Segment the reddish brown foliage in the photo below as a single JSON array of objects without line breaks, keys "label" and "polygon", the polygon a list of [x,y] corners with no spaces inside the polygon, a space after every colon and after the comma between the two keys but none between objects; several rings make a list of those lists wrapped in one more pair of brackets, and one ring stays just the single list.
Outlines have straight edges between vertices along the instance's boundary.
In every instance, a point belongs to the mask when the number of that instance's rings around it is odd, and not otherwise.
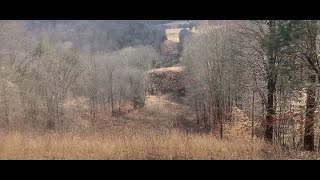
[{"label": "reddish brown foliage", "polygon": [[289,120],[300,115],[300,113],[283,113],[285,114],[280,114],[272,115],[271,118],[272,122],[288,121]]}]

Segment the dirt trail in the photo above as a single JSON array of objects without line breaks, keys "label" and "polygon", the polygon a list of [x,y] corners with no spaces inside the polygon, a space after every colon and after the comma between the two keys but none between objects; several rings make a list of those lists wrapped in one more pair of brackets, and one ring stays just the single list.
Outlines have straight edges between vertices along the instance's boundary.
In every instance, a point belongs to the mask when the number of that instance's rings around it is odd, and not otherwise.
[{"label": "dirt trail", "polygon": [[194,121],[195,123],[195,113],[186,105],[172,101],[171,101],[169,97],[165,96],[147,96],[146,103],[144,107],[133,111],[116,120],[115,121],[114,125],[119,125],[134,126],[138,126],[146,128],[153,128],[161,130],[167,130],[171,128],[177,128],[182,129],[188,132],[193,131],[195,126]]}]

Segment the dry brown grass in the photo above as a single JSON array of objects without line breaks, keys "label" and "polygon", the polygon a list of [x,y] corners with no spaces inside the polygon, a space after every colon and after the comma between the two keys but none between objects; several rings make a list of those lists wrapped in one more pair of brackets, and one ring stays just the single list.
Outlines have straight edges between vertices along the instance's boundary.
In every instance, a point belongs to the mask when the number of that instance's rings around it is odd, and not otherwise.
[{"label": "dry brown grass", "polygon": [[186,68],[183,66],[174,66],[170,67],[167,67],[154,69],[149,71],[150,72],[181,72]]},{"label": "dry brown grass", "polygon": [[[245,120],[239,124],[232,124],[229,128],[226,124],[224,137],[222,140],[211,134],[206,134],[186,133],[181,131],[183,128],[173,124],[178,121],[181,115],[188,117],[193,118],[194,114],[187,106],[170,101],[167,97],[163,96],[162,97],[150,96],[147,101],[145,107],[131,112],[120,118],[114,119],[114,125],[105,129],[93,129],[79,130],[76,132],[49,132],[45,131],[41,132],[30,129],[11,130],[6,132],[3,128],[0,131],[0,159],[82,159],[140,159],[144,160],[157,159],[219,159],[320,159],[319,153],[308,153],[301,151],[295,151],[281,148],[280,146],[266,144],[262,139],[252,139],[250,134],[241,132],[247,130]],[[245,119],[240,114],[240,119]],[[183,121],[189,121],[187,118]]]},{"label": "dry brown grass", "polygon": [[141,129],[134,129],[125,127],[123,128],[111,128],[106,131],[87,131],[82,133],[68,132],[70,133],[60,132],[31,132],[13,131],[0,133],[0,160],[74,160],[101,160],[179,160],[241,160],[286,159],[320,159],[319,152],[310,153],[302,151],[296,151],[282,148],[281,146],[267,144],[261,139],[252,139],[241,135],[233,136],[226,135],[222,140],[211,134],[188,134],[177,130],[165,131],[155,131],[149,128]]},{"label": "dry brown grass", "polygon": [[263,150],[266,146],[262,141],[258,140],[232,139],[221,140],[212,135],[205,135],[187,134],[176,131],[165,133],[157,133],[150,131],[133,131],[129,129],[123,129],[122,131],[85,135],[65,133],[50,133],[40,134],[28,133],[10,132],[1,136],[0,141],[0,159],[144,159],[229,159],[264,159],[265,157]]}]

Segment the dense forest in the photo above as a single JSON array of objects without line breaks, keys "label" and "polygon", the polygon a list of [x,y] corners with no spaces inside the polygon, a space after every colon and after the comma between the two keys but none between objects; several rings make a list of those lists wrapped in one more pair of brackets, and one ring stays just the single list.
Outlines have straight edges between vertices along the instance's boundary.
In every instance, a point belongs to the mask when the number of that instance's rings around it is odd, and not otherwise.
[{"label": "dense forest", "polygon": [[[300,152],[309,152],[309,158],[319,158],[318,153],[320,146],[319,121],[319,89],[320,71],[319,48],[319,20],[212,20],[208,21],[146,20],[29,20],[22,21],[0,20],[0,131],[6,135],[2,137],[0,147],[9,147],[4,143],[15,137],[12,133],[19,133],[22,139],[28,137],[30,142],[35,141],[39,144],[47,142],[47,132],[55,133],[52,136],[67,142],[70,137],[64,133],[73,133],[73,137],[79,137],[81,142],[94,141],[90,138],[99,137],[97,155],[88,157],[102,159],[269,159],[288,159],[293,156],[298,158]],[[215,157],[214,152],[226,146],[231,150]],[[0,154],[0,159],[13,158],[24,159],[28,157]],[[115,149],[110,150],[99,142],[108,141]],[[178,38],[177,42],[169,40],[173,35],[168,33],[168,28]],[[145,154],[136,154],[140,148],[149,150]],[[265,154],[264,148],[272,149],[270,154]],[[247,148],[252,149],[253,155],[247,155]],[[42,153],[40,145],[35,145],[35,149]],[[23,149],[24,145],[17,143],[16,146]],[[34,134],[42,139],[32,139]],[[76,158],[63,156],[62,159]],[[58,152],[48,150],[53,154]],[[240,146],[245,142],[247,146]]]}]

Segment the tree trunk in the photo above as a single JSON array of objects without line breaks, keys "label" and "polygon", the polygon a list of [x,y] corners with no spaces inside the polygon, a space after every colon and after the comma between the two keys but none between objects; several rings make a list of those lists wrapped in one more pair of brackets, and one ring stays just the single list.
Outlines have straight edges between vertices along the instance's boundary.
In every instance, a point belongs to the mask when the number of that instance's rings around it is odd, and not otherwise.
[{"label": "tree trunk", "polygon": [[228,92],[228,111],[226,111],[230,113],[232,111],[231,108],[232,110],[231,97],[231,78],[229,74]]},{"label": "tree trunk", "polygon": [[206,110],[206,106],[204,103],[203,108],[203,120],[205,127],[207,127],[207,123]]},{"label": "tree trunk", "polygon": [[110,94],[111,106],[111,110],[113,116],[114,114],[114,104],[113,89],[113,82],[112,71],[109,76],[110,80]]},{"label": "tree trunk", "polygon": [[220,124],[220,137],[222,140],[223,136],[223,124],[222,120],[223,116],[222,118],[223,110],[222,103],[220,97],[218,98],[217,107],[217,114],[218,120]]},{"label": "tree trunk", "polygon": [[196,114],[197,122],[196,122],[198,126],[200,123],[199,110],[197,97],[195,95],[195,106]]},{"label": "tree trunk", "polygon": [[253,89],[252,96],[252,139],[254,136],[254,115],[255,105],[254,107],[255,103],[254,105],[255,101],[255,96],[254,92],[255,92]]},{"label": "tree trunk", "polygon": [[308,89],[307,92],[306,112],[305,128],[304,137],[304,149],[308,151],[314,151],[314,122],[315,116],[316,102],[315,96],[316,92],[315,87],[316,77],[315,75],[311,75],[309,78],[309,80],[311,84]]},{"label": "tree trunk", "polygon": [[273,138],[273,126],[272,117],[275,113],[274,104],[274,99],[275,87],[276,83],[272,79],[268,79],[268,94],[267,105],[266,110],[267,108],[266,123],[265,138],[266,140],[271,142]]},{"label": "tree trunk", "polygon": [[91,98],[91,113],[90,111],[91,115],[91,123],[92,127],[94,127],[96,119],[96,99],[94,94]]},{"label": "tree trunk", "polygon": [[122,87],[120,87],[119,97],[118,106],[119,104],[118,109],[119,114],[121,111],[121,106],[122,92]]},{"label": "tree trunk", "polygon": [[270,42],[268,50],[268,58],[267,79],[267,103],[266,107],[267,113],[266,118],[266,122],[265,139],[270,142],[272,142],[273,138],[273,126],[272,117],[275,113],[274,104],[274,95],[276,91],[276,80],[277,76],[276,69],[276,59],[274,51],[274,47],[275,29],[275,21],[270,19],[269,24],[270,38]]},{"label": "tree trunk", "polygon": [[5,97],[4,103],[5,109],[4,107],[5,115],[5,121],[7,126],[9,126],[10,123],[9,118],[9,106],[7,98]]},{"label": "tree trunk", "polygon": [[54,100],[51,96],[47,101],[47,106],[48,114],[47,119],[48,117],[47,122],[47,127],[50,131],[51,130],[55,128],[55,121],[56,117],[54,116],[56,116],[55,111]]},{"label": "tree trunk", "polygon": [[223,113],[220,113],[220,137],[222,140],[223,136]]},{"label": "tree trunk", "polygon": [[4,117],[6,125],[9,127],[10,122],[9,121],[9,105],[7,95],[6,85],[3,85],[3,90],[4,106]]}]

